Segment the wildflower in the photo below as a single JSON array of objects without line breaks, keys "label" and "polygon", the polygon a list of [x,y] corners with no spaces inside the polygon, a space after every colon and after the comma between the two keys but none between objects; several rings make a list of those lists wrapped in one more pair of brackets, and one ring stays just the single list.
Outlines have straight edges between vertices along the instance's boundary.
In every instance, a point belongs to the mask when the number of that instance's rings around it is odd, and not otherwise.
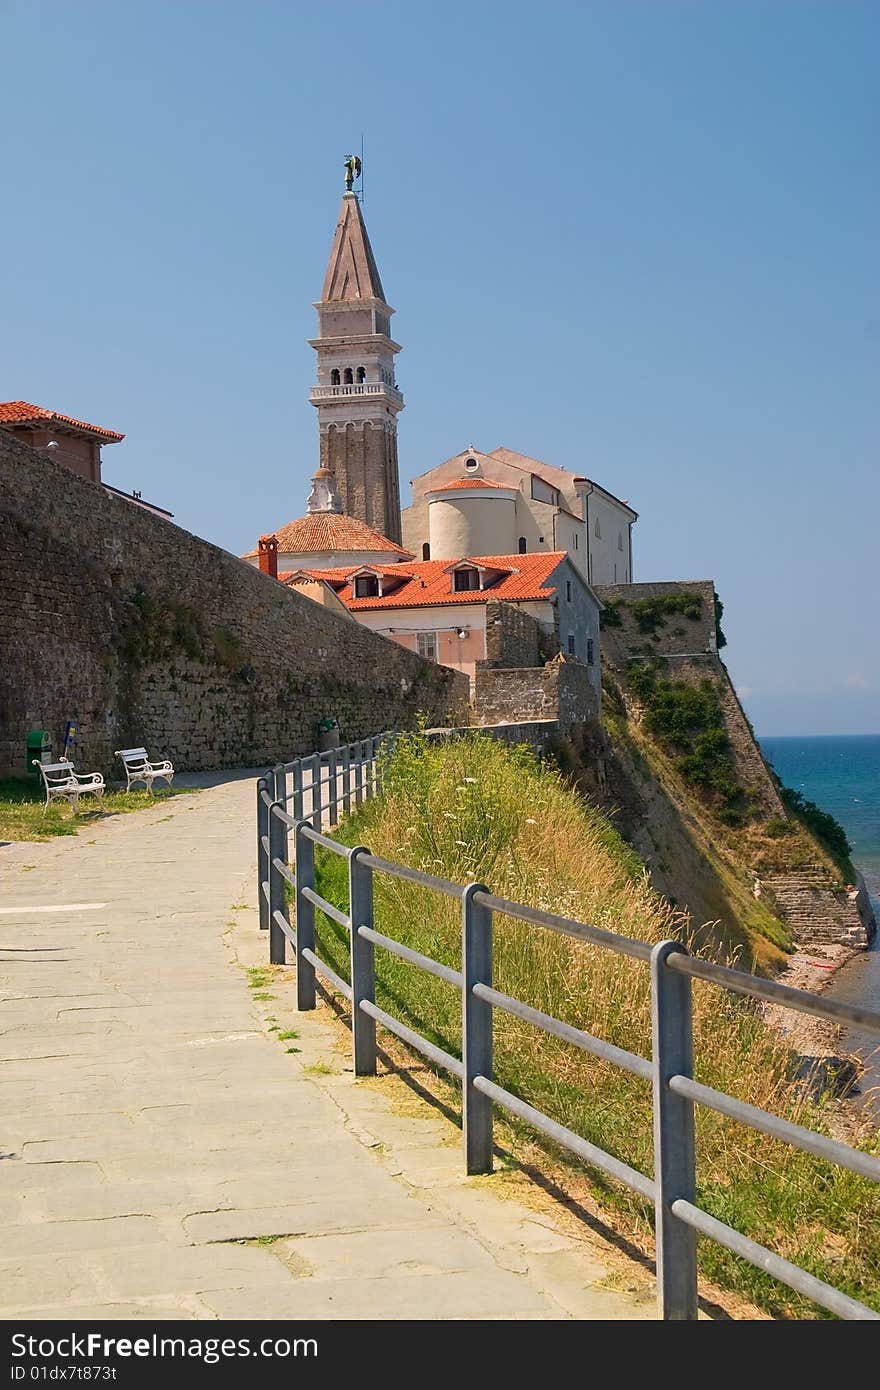
[{"label": "wildflower", "polygon": [[536,819],[528,817],[525,822],[526,824],[531,825],[537,825],[538,823]]},{"label": "wildflower", "polygon": [[477,785],[477,779],[472,777],[467,777],[464,779],[465,783]]}]

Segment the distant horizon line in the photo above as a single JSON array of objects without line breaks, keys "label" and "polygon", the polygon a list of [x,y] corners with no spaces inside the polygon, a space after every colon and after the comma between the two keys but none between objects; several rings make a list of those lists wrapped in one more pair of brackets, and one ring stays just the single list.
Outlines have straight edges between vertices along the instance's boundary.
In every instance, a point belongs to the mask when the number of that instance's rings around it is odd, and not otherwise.
[{"label": "distant horizon line", "polygon": [[771,734],[761,733],[755,735],[758,740],[772,738],[788,738],[797,739],[814,738],[818,739],[825,738],[880,738],[880,731],[872,733],[848,733],[814,734]]}]

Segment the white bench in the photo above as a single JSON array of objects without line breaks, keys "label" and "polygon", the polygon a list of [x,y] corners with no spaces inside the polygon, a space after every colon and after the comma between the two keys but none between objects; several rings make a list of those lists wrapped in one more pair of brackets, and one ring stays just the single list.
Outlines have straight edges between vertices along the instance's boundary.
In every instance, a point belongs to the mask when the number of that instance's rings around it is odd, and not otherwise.
[{"label": "white bench", "polygon": [[40,771],[46,794],[44,813],[53,799],[64,797],[69,800],[74,812],[78,810],[78,800],[81,795],[88,794],[94,795],[101,804],[102,815],[105,784],[102,774],[98,773],[77,774],[69,759],[47,765],[34,758],[33,763]]},{"label": "white bench", "polygon": [[127,783],[126,791],[130,791],[133,783],[143,782],[148,792],[152,795],[152,784],[155,779],[164,778],[170,787],[174,773],[173,763],[166,759],[155,762],[150,761],[145,748],[132,748],[130,749],[116,750],[116,754],[122,761],[125,768]]}]

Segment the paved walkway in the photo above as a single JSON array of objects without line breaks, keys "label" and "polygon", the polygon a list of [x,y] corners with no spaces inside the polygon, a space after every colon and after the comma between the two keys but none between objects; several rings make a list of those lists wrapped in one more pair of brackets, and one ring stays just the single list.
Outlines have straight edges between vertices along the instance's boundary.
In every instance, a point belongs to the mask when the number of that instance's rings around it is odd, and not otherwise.
[{"label": "paved walkway", "polygon": [[[30,1318],[642,1318],[654,1316],[648,1277],[638,1265],[624,1271],[546,1215],[506,1196],[505,1178],[462,1179],[459,1131],[420,1100],[401,1107],[394,1078],[355,1082],[335,1026],[319,1015],[295,1016],[288,970],[278,972],[269,990],[249,988],[245,967],[267,958],[253,908],[253,781],[235,776],[199,793],[97,824],[73,839],[0,848],[0,1223],[0,1316]],[[298,1052],[270,1029],[296,1028]]]}]

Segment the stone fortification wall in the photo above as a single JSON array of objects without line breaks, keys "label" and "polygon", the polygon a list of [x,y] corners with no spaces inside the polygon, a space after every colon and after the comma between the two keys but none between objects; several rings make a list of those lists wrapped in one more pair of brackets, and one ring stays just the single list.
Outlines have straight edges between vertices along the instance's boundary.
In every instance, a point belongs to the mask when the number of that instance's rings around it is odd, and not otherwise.
[{"label": "stone fortification wall", "polygon": [[514,668],[537,667],[540,663],[540,652],[547,649],[549,638],[539,622],[534,617],[513,604],[494,600],[486,605],[486,653],[485,666],[495,668]]},{"label": "stone fortification wall", "polygon": [[0,775],[25,771],[25,734],[32,728],[49,730],[57,750],[68,718],[78,723],[77,763],[120,775],[112,754],[116,748],[142,744],[190,769],[269,764],[314,748],[316,722],[325,715],[338,718],[344,741],[411,724],[420,712],[433,724],[467,722],[467,679],[325,609],[219,548],[77,476],[0,431]]},{"label": "stone fortification wall", "polygon": [[513,668],[494,668],[478,663],[475,679],[474,722],[479,726],[519,723],[525,721],[555,721],[562,736],[574,725],[596,720],[599,714],[599,698],[588,667],[559,657],[541,667]]},{"label": "stone fortification wall", "polygon": [[[617,585],[595,585],[594,590],[607,609],[602,616],[603,631],[612,632],[631,656],[651,656],[661,654],[717,654],[713,582],[708,580]],[[694,600],[691,613],[674,610],[676,602],[686,607],[691,596]]]}]

